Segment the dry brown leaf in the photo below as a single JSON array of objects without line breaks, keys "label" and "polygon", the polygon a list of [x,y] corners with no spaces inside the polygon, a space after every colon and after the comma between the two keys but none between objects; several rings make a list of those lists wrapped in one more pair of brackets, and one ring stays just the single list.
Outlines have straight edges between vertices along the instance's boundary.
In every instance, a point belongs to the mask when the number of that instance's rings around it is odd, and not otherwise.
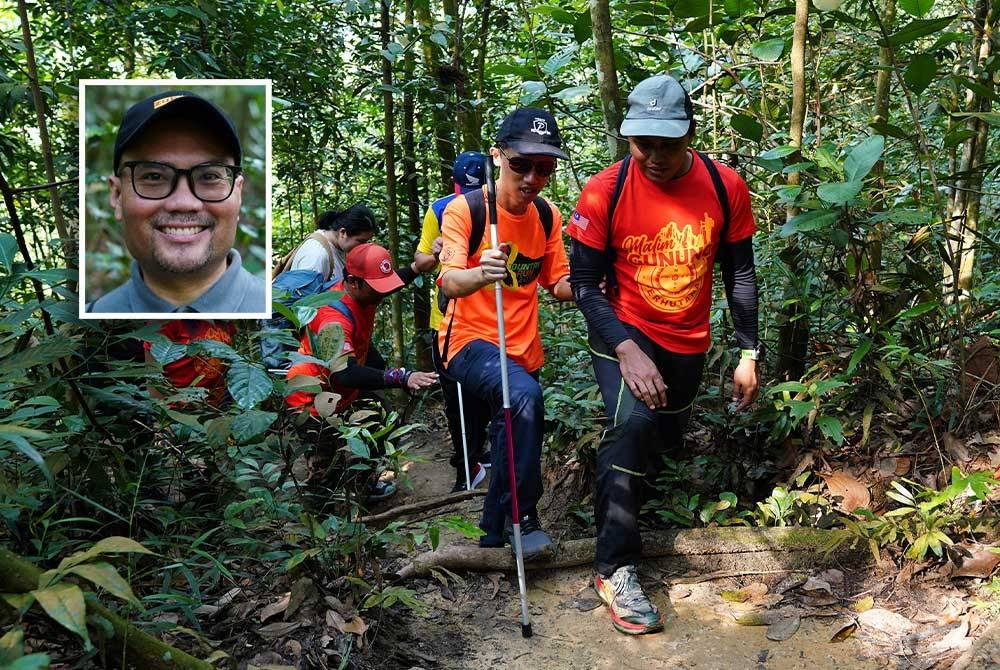
[{"label": "dry brown leaf", "polygon": [[874,607],[874,598],[871,596],[865,596],[864,598],[860,599],[853,604],[852,608],[855,612],[859,613],[867,611]]},{"label": "dry brown leaf", "polygon": [[848,473],[841,471],[826,473],[818,473],[824,480],[829,490],[831,496],[836,502],[836,506],[841,512],[851,513],[859,507],[867,507],[870,503],[870,494],[867,487]]},{"label": "dry brown leaf", "polygon": [[345,620],[340,614],[340,613],[334,610],[327,610],[325,617],[325,621],[327,626],[339,632],[344,632]]},{"label": "dry brown leaf", "polygon": [[843,585],[845,577],[843,572],[836,568],[829,568],[816,575],[817,579],[824,581],[832,587],[840,586]]},{"label": "dry brown leaf", "polygon": [[945,432],[942,436],[942,440],[947,451],[951,457],[953,462],[960,463],[966,463],[969,459],[969,450],[963,441],[949,432]]},{"label": "dry brown leaf", "polygon": [[815,597],[820,597],[832,595],[832,589],[830,585],[827,581],[814,577],[809,577],[805,583],[800,587],[800,591],[808,595]]},{"label": "dry brown leaf", "polygon": [[490,600],[494,600],[498,594],[500,590],[500,581],[503,577],[502,573],[491,573],[487,575],[491,582],[493,589],[492,593],[489,598]]},{"label": "dry brown leaf", "polygon": [[741,588],[740,591],[746,593],[751,600],[759,600],[768,593],[768,586],[761,582],[753,582]]},{"label": "dry brown leaf", "polygon": [[972,640],[968,636],[970,630],[968,621],[964,619],[957,626],[950,631],[941,639],[932,644],[930,649],[931,653],[943,653],[954,650],[963,650],[971,646]]},{"label": "dry brown leaf", "polygon": [[368,626],[359,615],[355,617],[355,618],[345,624],[341,632],[351,633],[359,636],[363,635],[368,628]]},{"label": "dry brown leaf", "polygon": [[288,607],[290,599],[290,593],[287,593],[277,601],[264,607],[260,612],[259,619],[261,623],[272,617],[285,611]]},{"label": "dry brown leaf", "polygon": [[761,612],[750,612],[733,615],[736,623],[742,626],[769,626],[780,621],[784,618],[780,611],[775,611],[770,610]]},{"label": "dry brown leaf", "polygon": [[285,636],[301,626],[301,622],[294,621],[292,622],[276,622],[259,628],[256,632],[263,637],[273,639]]},{"label": "dry brown leaf", "polygon": [[989,577],[1000,563],[1000,553],[996,552],[997,547],[967,542],[963,542],[952,547],[950,551],[954,564],[954,568],[951,574],[952,577],[966,577],[985,578]]},{"label": "dry brown leaf", "polygon": [[798,631],[801,624],[801,619],[797,614],[790,617],[785,617],[769,625],[766,634],[767,639],[774,641],[781,641],[788,640]]},{"label": "dry brown leaf", "polygon": [[896,457],[896,463],[895,474],[899,476],[903,475],[910,471],[912,464],[912,459],[907,456]]},{"label": "dry brown leaf", "polygon": [[302,577],[292,584],[290,595],[289,605],[284,617],[286,620],[294,614],[303,603],[319,596],[318,591],[312,579],[308,577]]},{"label": "dry brown leaf", "polygon": [[832,634],[830,640],[833,643],[842,642],[854,634],[858,628],[857,622],[851,618],[847,617],[839,620],[831,627]]}]

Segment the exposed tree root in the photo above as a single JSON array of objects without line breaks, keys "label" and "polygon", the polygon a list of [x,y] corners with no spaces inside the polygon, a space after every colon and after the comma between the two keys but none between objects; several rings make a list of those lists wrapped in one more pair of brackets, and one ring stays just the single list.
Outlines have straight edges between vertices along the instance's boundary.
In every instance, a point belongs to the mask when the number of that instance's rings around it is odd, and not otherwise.
[{"label": "exposed tree root", "polygon": [[[725,527],[644,532],[643,556],[647,558],[675,558],[676,568],[682,571],[742,570],[754,572],[782,569],[802,569],[847,563],[856,563],[866,560],[866,553],[851,548],[847,542],[827,552],[835,537],[835,531],[806,528],[762,528]],[[396,573],[396,578],[402,580],[428,575],[432,569],[441,567],[454,571],[513,571],[517,568],[509,548],[482,548],[469,544],[452,544],[418,556]],[[526,570],[539,570],[575,567],[593,562],[596,538],[586,538],[559,543],[553,556],[547,560],[537,560],[526,563]]]},{"label": "exposed tree root", "polygon": [[485,496],[486,492],[482,490],[473,490],[471,491],[463,491],[440,498],[420,501],[412,504],[398,506],[381,513],[360,517],[359,522],[371,525],[381,524],[397,518],[447,506],[473,498]]},{"label": "exposed tree root", "polygon": [[[214,670],[214,666],[173,647],[136,628],[89,597],[86,603],[88,614],[96,615],[108,621],[113,629],[113,636],[105,636],[99,627],[91,627],[91,633],[100,638],[106,653],[107,667],[124,668],[140,668],[144,670]],[[26,593],[37,588],[42,571],[28,561],[0,546],[0,593]]]}]

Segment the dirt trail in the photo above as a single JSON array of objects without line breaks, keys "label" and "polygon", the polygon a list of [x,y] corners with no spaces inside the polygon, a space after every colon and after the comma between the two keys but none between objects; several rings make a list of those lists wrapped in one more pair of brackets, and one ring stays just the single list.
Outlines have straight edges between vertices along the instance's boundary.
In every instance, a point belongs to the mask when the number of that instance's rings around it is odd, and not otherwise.
[{"label": "dirt trail", "polygon": [[[521,638],[516,574],[464,574],[447,580],[446,586],[434,579],[415,580],[410,584],[432,608],[427,618],[408,615],[382,622],[379,633],[392,657],[378,663],[379,670],[426,668],[476,668],[493,667],[535,669],[665,668],[700,668],[712,670],[820,670],[918,667],[898,663],[857,635],[834,644],[829,641],[838,628],[832,617],[806,617],[797,633],[781,643],[766,639],[766,626],[749,627],[736,624],[729,605],[719,596],[722,590],[733,589],[763,578],[728,579],[673,586],[665,561],[647,561],[641,568],[642,582],[667,619],[666,630],[660,634],[632,638],[616,632],[590,586],[590,567],[528,573],[528,587],[534,634],[530,639]],[[396,494],[393,506],[441,496],[449,492],[455,474],[448,464],[447,432],[435,430],[413,452],[427,462],[413,461],[408,470],[414,489]],[[476,521],[482,506],[482,497],[458,504],[445,511]],[[463,538],[443,537],[442,542],[473,542]]]}]

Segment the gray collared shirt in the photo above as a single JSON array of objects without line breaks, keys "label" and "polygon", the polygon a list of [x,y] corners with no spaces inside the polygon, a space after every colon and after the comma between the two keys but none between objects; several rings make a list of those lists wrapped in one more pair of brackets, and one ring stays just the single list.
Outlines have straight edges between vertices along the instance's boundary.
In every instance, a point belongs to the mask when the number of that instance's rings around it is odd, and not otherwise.
[{"label": "gray collared shirt", "polygon": [[228,266],[224,274],[206,291],[190,304],[176,306],[158,296],[146,285],[137,262],[133,260],[131,267],[131,276],[128,282],[87,305],[86,311],[96,313],[268,313],[266,302],[266,288],[264,280],[251,274],[242,267],[241,256],[235,249],[231,249],[227,257]]}]

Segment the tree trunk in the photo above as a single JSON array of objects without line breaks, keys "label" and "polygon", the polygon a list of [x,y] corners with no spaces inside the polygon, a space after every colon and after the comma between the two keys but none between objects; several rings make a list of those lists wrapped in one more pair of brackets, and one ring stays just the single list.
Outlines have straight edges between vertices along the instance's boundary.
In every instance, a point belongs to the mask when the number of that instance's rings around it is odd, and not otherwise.
[{"label": "tree trunk", "polygon": [[[382,62],[382,74],[384,117],[384,157],[386,168],[386,213],[388,245],[390,254],[399,267],[399,237],[396,186],[394,120],[393,81],[392,62],[383,55]],[[396,292],[391,297],[391,316],[393,343],[393,361],[395,366],[401,366],[404,348],[403,331],[402,304],[400,292]],[[382,51],[388,52],[391,32],[391,21],[390,0],[382,0],[380,34]]]},{"label": "tree trunk", "polygon": [[[437,186],[431,186],[431,192],[443,194],[451,192],[452,177],[451,170],[456,154],[454,139],[454,124],[448,110],[449,99],[443,97],[438,101],[444,104],[440,107],[434,104],[430,105],[434,141],[437,155],[439,159],[437,173],[440,179]],[[438,88],[443,91],[448,85],[442,76],[442,65],[435,56],[435,45],[428,39],[421,44],[425,69],[438,79]],[[414,7],[416,16],[421,26],[421,33],[430,35],[434,22],[427,2],[418,2]]]},{"label": "tree trunk", "polygon": [[[781,254],[781,259],[788,267],[788,278],[784,290],[784,307],[779,317],[779,339],[776,366],[777,378],[785,380],[798,380],[804,372],[809,334],[809,318],[806,304],[808,285],[804,283],[796,283],[794,279],[805,275],[801,268],[802,253],[796,237],[792,236]],[[796,11],[791,53],[792,103],[789,125],[789,144],[801,150],[806,108],[805,56],[808,22],[809,0],[795,0]],[[797,185],[801,182],[799,172],[790,172],[787,178],[788,185]],[[786,220],[790,220],[799,213],[798,208],[789,205],[786,209]],[[798,162],[800,154],[790,156],[791,162]]]},{"label": "tree trunk", "polygon": [[[422,225],[415,143],[414,137],[415,115],[414,101],[411,86],[414,77],[415,63],[414,52],[409,44],[404,57],[404,79],[406,83],[403,93],[403,154],[404,180],[407,197],[407,214],[408,228],[411,237],[419,241]],[[419,335],[427,332],[429,327],[430,303],[428,288],[428,278],[424,276],[424,281],[418,282],[412,287],[414,332]],[[416,337],[415,342],[415,368],[421,370],[433,369],[429,343],[424,337]],[[408,27],[414,25],[414,0],[405,0],[405,22]],[[401,258],[399,263],[404,266],[408,258]]]},{"label": "tree trunk", "polygon": [[618,130],[622,120],[622,113],[613,45],[609,0],[590,0],[590,13],[594,36],[595,59],[602,115],[604,122],[606,139],[610,160],[614,162],[624,157],[627,151],[627,142],[619,139]]},{"label": "tree trunk", "polygon": [[[721,527],[650,532],[643,535],[643,558],[671,557],[686,568],[701,571],[739,568],[752,571],[768,568],[809,569],[848,562],[863,563],[869,556],[844,542],[829,551],[825,551],[836,538],[836,531],[800,527],[780,528]],[[513,571],[517,568],[508,548],[483,548],[470,544],[453,544],[420,555],[396,573],[396,578],[402,580],[429,575],[433,568],[474,571]],[[558,543],[552,559],[531,561],[525,564],[526,570],[541,570],[585,565],[594,561],[595,537]]]},{"label": "tree trunk", "polygon": [[[102,626],[91,626],[90,632],[100,637],[106,649],[108,660],[107,667],[138,668],[145,670],[213,670],[214,666],[173,647],[135,627],[97,602],[96,598],[87,597],[86,604],[88,614],[102,618],[108,622],[113,630],[113,635],[105,635]],[[42,571],[27,560],[0,546],[0,593],[25,594],[37,588]]]},{"label": "tree trunk", "polygon": [[[77,268],[75,234],[72,240],[65,223],[55,173],[50,142],[45,115],[45,99],[40,86],[32,38],[25,0],[18,0],[18,10],[20,18],[30,87],[37,118],[40,143],[47,181],[50,185],[49,190],[53,222],[61,239],[62,255],[66,260],[67,268]],[[70,281],[70,290],[75,290],[76,281]]]},{"label": "tree trunk", "polygon": [[[478,10],[480,18],[476,42],[479,46],[474,61],[473,73],[475,80],[474,94],[477,99],[485,99],[485,64],[490,43],[489,34],[492,5],[491,0],[482,0]],[[465,136],[464,150],[485,150],[482,137],[483,116],[482,111],[482,105],[471,108],[467,120],[468,127]]]},{"label": "tree trunk", "polygon": [[[950,213],[946,243],[948,251],[943,268],[943,287],[945,300],[960,300],[971,291],[983,181],[983,165],[985,161],[989,126],[980,116],[968,116],[968,127],[974,133],[964,144],[960,163],[957,170],[956,184],[950,203]],[[967,76],[981,89],[967,88],[965,111],[971,114],[980,115],[990,112],[994,81],[988,63],[992,55],[992,41],[995,37],[997,15],[992,9],[993,3],[988,0],[977,0],[974,21],[974,60],[969,65]]]}]

